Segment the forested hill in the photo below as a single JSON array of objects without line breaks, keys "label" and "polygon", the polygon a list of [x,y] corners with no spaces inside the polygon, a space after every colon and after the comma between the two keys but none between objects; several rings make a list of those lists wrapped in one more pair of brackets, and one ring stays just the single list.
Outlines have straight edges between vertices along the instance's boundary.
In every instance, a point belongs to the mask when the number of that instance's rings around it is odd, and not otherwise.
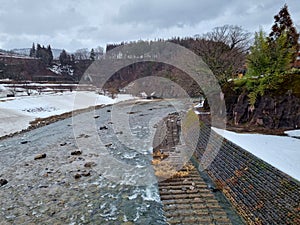
[{"label": "forested hill", "polygon": [[[226,25],[221,27],[217,27],[212,31],[200,37],[174,38],[167,40],[157,40],[158,42],[162,41],[166,41],[181,45],[199,55],[212,71],[222,86],[227,80],[235,77],[239,72],[243,72],[245,69],[246,55],[249,49],[250,41],[250,33],[237,26],[230,26]],[[168,74],[168,76],[173,76],[167,66],[159,66],[154,68],[154,73],[158,72]],[[126,77],[126,74],[133,73],[135,72],[130,68],[127,70],[122,70],[117,77],[122,78]],[[119,44],[108,44],[105,51],[109,51],[119,46],[124,45],[128,43],[123,42]],[[144,76],[144,70],[136,66],[135,66],[140,76]],[[130,42],[130,44],[134,43],[145,42],[143,41],[136,42]],[[138,75],[132,74],[134,78]],[[177,77],[179,73],[175,73]]]}]

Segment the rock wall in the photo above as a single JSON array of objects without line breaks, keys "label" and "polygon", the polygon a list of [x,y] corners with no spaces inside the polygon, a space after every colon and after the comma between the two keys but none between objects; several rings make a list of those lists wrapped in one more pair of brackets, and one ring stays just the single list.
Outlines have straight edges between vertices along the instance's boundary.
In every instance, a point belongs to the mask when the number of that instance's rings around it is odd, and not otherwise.
[{"label": "rock wall", "polygon": [[[205,169],[214,181],[218,190],[222,190],[237,210],[249,224],[300,224],[300,182],[287,175],[236,145],[228,141],[221,138],[206,125],[201,125],[200,137],[192,130],[186,133],[190,140],[198,138],[198,145],[194,155],[198,162],[204,165],[209,162],[207,168]],[[220,145],[219,152],[216,148]]]},{"label": "rock wall", "polygon": [[226,100],[226,104],[228,117],[229,120],[232,124],[234,126],[245,124],[258,127],[262,127],[270,129],[278,128],[293,129],[300,127],[300,99],[290,93],[288,93],[278,96],[265,95],[265,96],[258,98],[256,103],[254,107],[251,107],[248,100],[247,93],[243,93],[238,96],[234,96],[230,95]]}]

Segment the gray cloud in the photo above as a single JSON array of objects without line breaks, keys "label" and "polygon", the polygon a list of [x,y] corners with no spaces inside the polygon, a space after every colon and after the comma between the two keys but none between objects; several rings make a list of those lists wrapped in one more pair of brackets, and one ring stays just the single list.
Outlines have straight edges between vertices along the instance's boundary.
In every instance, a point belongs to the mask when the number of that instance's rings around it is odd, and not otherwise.
[{"label": "gray cloud", "polygon": [[300,4],[293,0],[280,1],[266,0],[257,1],[253,0],[246,1],[234,0],[225,1],[221,0],[144,0],[112,0],[108,1],[100,0],[47,0],[43,1],[37,0],[0,0],[0,48],[8,49],[31,46],[32,42],[51,45],[57,48],[65,48],[70,51],[85,47],[90,48],[109,43],[142,39],[167,38],[178,36],[191,36],[210,31],[215,27],[227,24],[239,25],[252,32],[257,31],[260,26],[265,29],[266,33],[270,31],[273,21],[273,16],[277,13],[286,1],[293,20],[300,32]]},{"label": "gray cloud", "polygon": [[43,1],[28,0],[24,1],[11,1],[16,4],[10,4],[6,3],[2,9],[5,9],[0,13],[1,17],[1,30],[10,34],[21,34],[52,35],[58,32],[63,31],[67,31],[74,26],[84,23],[85,18],[73,8],[68,7],[68,5],[64,5],[55,0],[56,1]]},{"label": "gray cloud", "polygon": [[214,18],[218,15],[222,13],[232,1],[219,1],[217,5],[215,1],[197,0],[184,1],[178,0],[167,0],[163,1],[159,0],[145,1],[134,0],[129,3],[122,5],[119,10],[118,14],[115,19],[118,23],[122,23],[145,24],[151,27],[167,28],[175,26],[182,27],[185,25],[194,25],[204,20],[209,20]]}]

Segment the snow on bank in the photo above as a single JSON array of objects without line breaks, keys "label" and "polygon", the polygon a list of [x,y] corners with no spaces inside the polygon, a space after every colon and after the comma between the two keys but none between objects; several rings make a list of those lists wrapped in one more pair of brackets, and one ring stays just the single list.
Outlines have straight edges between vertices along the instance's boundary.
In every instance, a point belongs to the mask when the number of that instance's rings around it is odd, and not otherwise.
[{"label": "snow on bank", "polygon": [[114,99],[92,92],[77,92],[68,92],[51,94],[45,95],[25,96],[11,99],[7,101],[0,102],[0,137],[26,129],[31,121],[33,121],[37,118],[44,118],[49,117],[55,115],[59,115],[74,110],[86,108],[90,106],[105,104],[111,104],[122,101],[134,98],[129,95],[120,95]]},{"label": "snow on bank", "polygon": [[293,130],[285,131],[284,133],[291,137],[300,137],[300,129],[296,129],[298,130]]},{"label": "snow on bank", "polygon": [[242,134],[220,129],[216,128],[212,128],[214,131],[241,147],[268,163],[277,168],[283,172],[291,176],[300,181],[300,139],[284,136],[269,135],[255,134]]}]

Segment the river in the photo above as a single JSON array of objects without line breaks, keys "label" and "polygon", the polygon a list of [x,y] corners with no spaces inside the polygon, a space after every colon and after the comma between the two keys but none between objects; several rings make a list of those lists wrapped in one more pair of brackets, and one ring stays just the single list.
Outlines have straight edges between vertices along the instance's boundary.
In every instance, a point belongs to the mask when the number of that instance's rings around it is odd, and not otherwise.
[{"label": "river", "polygon": [[[70,118],[47,125],[0,141],[0,179],[6,179],[8,183],[0,188],[0,224],[118,224],[166,224],[160,199],[157,185],[151,164],[153,135],[155,131],[155,124],[169,113],[186,109],[184,105],[175,100],[135,101],[105,107],[97,110],[76,115]],[[46,154],[46,158],[34,159],[38,154]]]}]

